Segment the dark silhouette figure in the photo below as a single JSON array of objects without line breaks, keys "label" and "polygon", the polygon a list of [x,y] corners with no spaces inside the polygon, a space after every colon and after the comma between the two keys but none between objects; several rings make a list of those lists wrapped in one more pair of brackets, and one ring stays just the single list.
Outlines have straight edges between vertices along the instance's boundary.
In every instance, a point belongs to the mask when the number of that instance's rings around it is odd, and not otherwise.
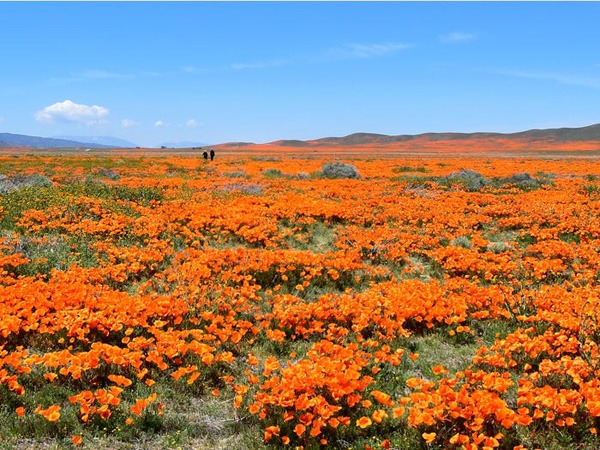
[{"label": "dark silhouette figure", "polygon": [[203,154],[204,159],[206,160],[208,159],[208,155],[207,151],[204,151]]},{"label": "dark silhouette figure", "polygon": [[210,157],[211,161],[214,160],[215,154],[214,150],[212,148],[210,151]]}]

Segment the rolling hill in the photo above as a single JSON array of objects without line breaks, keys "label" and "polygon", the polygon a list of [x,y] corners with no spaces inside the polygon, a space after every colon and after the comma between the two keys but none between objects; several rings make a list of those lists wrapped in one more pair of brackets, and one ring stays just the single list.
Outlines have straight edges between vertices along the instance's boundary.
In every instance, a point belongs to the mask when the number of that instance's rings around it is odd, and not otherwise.
[{"label": "rolling hill", "polygon": [[[288,152],[299,151],[342,151],[425,152],[458,152],[467,153],[551,151],[567,151],[572,152],[593,150],[600,153],[600,123],[584,127],[570,128],[534,129],[511,133],[485,132],[462,133],[452,132],[391,135],[360,132],[341,137],[327,137],[311,140],[281,140],[260,144],[248,142],[228,142],[210,146],[227,151],[253,152],[274,151]],[[88,138],[93,141],[49,138],[6,133],[0,133],[0,148],[11,148],[20,147],[36,149],[53,148],[93,148],[97,149],[122,148],[132,148],[126,145],[127,141],[112,141],[114,145],[108,145],[107,138],[98,139]],[[173,148],[188,147],[201,147],[205,145],[192,142],[180,142],[164,146]]]},{"label": "rolling hill", "polygon": [[110,136],[54,136],[53,138],[73,141],[80,142],[88,144],[98,144],[109,147],[114,148],[135,148],[137,144],[126,140]]},{"label": "rolling hill", "polygon": [[307,141],[277,141],[273,144],[285,145],[280,142],[286,142],[290,146],[294,142],[301,142],[301,146],[312,145],[329,145],[333,144],[347,146],[370,144],[387,144],[395,142],[404,142],[414,140],[443,141],[458,140],[489,139],[509,139],[532,140],[541,140],[557,142],[578,141],[600,140],[600,124],[596,124],[585,127],[573,128],[535,129],[512,133],[478,132],[470,133],[427,133],[415,135],[389,135],[370,133],[356,133],[342,137],[329,137]]},{"label": "rolling hill", "polygon": [[43,148],[111,148],[111,146],[90,142],[82,142],[65,139],[52,138],[6,133],[0,133],[0,147],[19,147],[34,148],[38,149]]},{"label": "rolling hill", "polygon": [[391,135],[372,133],[355,133],[341,137],[327,137],[311,140],[279,140],[263,144],[245,143],[227,143],[213,146],[224,151],[245,153],[264,152],[288,153],[301,152],[305,154],[318,152],[339,153],[445,153],[468,154],[543,154],[559,152],[577,155],[584,151],[586,155],[600,154],[600,123],[588,126],[575,128],[534,129],[512,133],[484,132],[463,133],[455,132]]}]

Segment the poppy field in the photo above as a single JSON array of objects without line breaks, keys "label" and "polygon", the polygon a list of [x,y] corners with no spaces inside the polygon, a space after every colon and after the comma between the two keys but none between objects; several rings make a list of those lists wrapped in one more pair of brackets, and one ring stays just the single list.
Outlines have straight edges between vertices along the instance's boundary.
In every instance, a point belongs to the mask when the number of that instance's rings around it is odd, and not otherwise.
[{"label": "poppy field", "polygon": [[0,438],[3,448],[34,448],[41,442],[57,448],[524,449],[591,449],[600,447],[600,166],[594,158],[473,155],[325,154],[218,154],[213,162],[196,155],[50,154],[24,152],[0,156]]}]

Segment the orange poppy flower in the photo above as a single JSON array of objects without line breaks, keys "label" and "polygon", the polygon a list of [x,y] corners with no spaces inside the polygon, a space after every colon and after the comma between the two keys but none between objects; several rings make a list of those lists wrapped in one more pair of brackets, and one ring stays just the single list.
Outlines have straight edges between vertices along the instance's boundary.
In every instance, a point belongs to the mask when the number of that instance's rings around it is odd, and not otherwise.
[{"label": "orange poppy flower", "polygon": [[356,425],[359,427],[364,429],[370,426],[372,423],[371,419],[367,417],[364,416],[358,419],[357,418]]},{"label": "orange poppy flower", "polygon": [[436,433],[434,432],[430,433],[422,433],[422,436],[426,443],[430,444],[430,443],[434,441],[436,437]]}]

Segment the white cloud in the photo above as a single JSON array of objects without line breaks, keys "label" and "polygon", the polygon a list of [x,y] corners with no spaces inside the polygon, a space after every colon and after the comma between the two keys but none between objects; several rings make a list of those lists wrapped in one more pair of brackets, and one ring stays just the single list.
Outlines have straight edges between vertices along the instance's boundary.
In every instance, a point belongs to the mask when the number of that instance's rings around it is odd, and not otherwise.
[{"label": "white cloud", "polygon": [[195,128],[199,126],[199,124],[195,119],[191,119],[186,122],[185,126],[189,128]]},{"label": "white cloud", "polygon": [[236,63],[231,65],[232,68],[236,70],[251,69],[260,69],[280,67],[289,64],[289,60],[274,60],[270,61],[261,62],[243,63]]},{"label": "white cloud", "polygon": [[475,40],[477,36],[475,34],[466,32],[453,32],[447,34],[441,35],[439,38],[442,43],[450,44],[451,43],[460,43]]},{"label": "white cloud", "polygon": [[327,53],[328,58],[329,57],[345,59],[360,58],[368,58],[379,57],[405,50],[414,47],[410,44],[398,43],[381,43],[379,44],[350,44],[343,47],[330,49]]},{"label": "white cloud", "polygon": [[409,48],[410,46],[406,44],[396,43],[386,44],[370,44],[366,45],[362,44],[354,44],[349,47],[353,55],[360,58],[364,58],[378,56],[382,56],[387,54],[392,53]]},{"label": "white cloud", "polygon": [[106,119],[109,114],[109,109],[97,105],[89,106],[75,103],[69,99],[46,107],[40,111],[35,113],[35,119],[39,122],[46,123],[63,122],[78,123],[88,125],[94,125],[106,123]]},{"label": "white cloud", "polygon": [[600,89],[600,77],[598,77],[560,73],[555,72],[521,71],[502,70],[493,72],[503,75],[520,78],[553,81],[561,84],[578,86],[596,89]]},{"label": "white cloud", "polygon": [[184,66],[180,68],[183,73],[189,74],[204,73],[209,71],[211,69],[204,67],[188,66]]},{"label": "white cloud", "polygon": [[73,73],[68,76],[53,78],[49,79],[48,82],[53,85],[65,85],[73,83],[90,81],[113,80],[121,79],[122,80],[135,78],[136,75],[129,73],[120,73],[97,69],[92,69],[74,73]]},{"label": "white cloud", "polygon": [[102,70],[92,69],[94,70],[87,70],[82,72],[76,76],[83,79],[91,79],[95,80],[102,79],[126,79],[133,78],[132,74],[119,73]]},{"label": "white cloud", "polygon": [[157,120],[156,122],[155,120],[154,126],[158,128],[165,127],[169,126],[168,125],[168,124],[161,120]]},{"label": "white cloud", "polygon": [[121,122],[122,127],[125,128],[130,128],[135,126],[140,125],[140,123],[132,119],[123,119]]}]

